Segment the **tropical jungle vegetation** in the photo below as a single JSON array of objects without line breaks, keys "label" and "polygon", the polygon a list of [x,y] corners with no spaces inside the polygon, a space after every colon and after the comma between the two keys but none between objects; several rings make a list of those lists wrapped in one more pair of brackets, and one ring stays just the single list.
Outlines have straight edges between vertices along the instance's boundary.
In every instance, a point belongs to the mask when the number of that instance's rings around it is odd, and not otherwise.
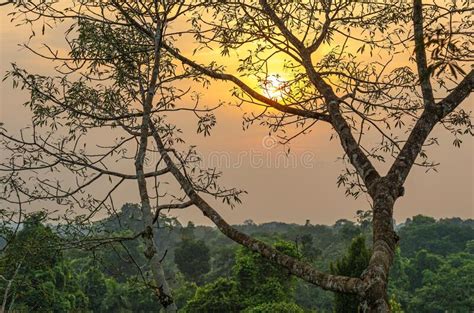
[{"label": "tropical jungle vegetation", "polygon": [[[43,224],[44,215],[37,213],[28,216],[17,233],[0,255],[0,271],[2,275],[0,286],[5,312],[156,312],[161,304],[142,278],[149,270],[143,252],[145,248],[140,239],[121,242],[101,243],[87,251],[71,248],[64,250],[61,243],[65,238],[53,224]],[[184,312],[356,312],[360,303],[356,296],[338,294],[320,289],[291,275],[259,255],[235,243],[221,234],[215,227],[195,225],[191,222],[184,226],[176,221],[170,221],[166,226],[156,231],[157,237],[167,244],[163,260],[177,305]],[[474,220],[464,220],[457,218],[435,219],[427,216],[417,215],[396,227],[401,239],[392,271],[389,289],[391,309],[396,312],[468,312],[474,308]],[[358,277],[369,262],[371,233],[367,215],[360,211],[358,222],[339,220],[333,225],[302,225],[274,222],[257,225],[250,221],[236,227],[272,245],[278,250],[311,263],[336,274]],[[120,212],[120,221],[130,226],[130,232],[135,227],[141,227],[140,206],[127,203]],[[122,230],[116,219],[103,219],[95,226],[108,234]]]}]

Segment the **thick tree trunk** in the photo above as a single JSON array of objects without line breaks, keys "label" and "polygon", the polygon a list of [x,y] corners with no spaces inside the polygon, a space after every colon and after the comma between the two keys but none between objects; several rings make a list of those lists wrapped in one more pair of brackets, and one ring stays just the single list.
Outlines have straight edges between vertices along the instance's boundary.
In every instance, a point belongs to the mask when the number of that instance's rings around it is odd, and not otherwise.
[{"label": "thick tree trunk", "polygon": [[362,279],[366,285],[364,297],[364,312],[391,312],[388,300],[387,289],[390,268],[393,262],[395,251],[398,241],[398,235],[395,233],[393,225],[393,210],[396,199],[402,194],[399,188],[394,188],[394,184],[390,182],[387,178],[380,178],[375,186],[375,191],[373,211],[373,250],[369,265],[362,275]]}]

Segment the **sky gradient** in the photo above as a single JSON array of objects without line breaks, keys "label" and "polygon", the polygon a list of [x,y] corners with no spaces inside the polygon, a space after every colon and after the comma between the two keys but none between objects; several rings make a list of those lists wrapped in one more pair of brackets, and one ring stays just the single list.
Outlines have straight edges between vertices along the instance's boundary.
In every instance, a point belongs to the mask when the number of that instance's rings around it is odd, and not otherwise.
[{"label": "sky gradient", "polygon": [[[291,145],[291,155],[285,159],[283,147],[275,146],[272,138],[268,138],[268,129],[255,125],[246,131],[242,131],[242,114],[250,109],[246,107],[239,108],[227,106],[217,111],[217,125],[209,138],[195,135],[195,125],[184,121],[182,126],[189,144],[197,145],[204,158],[224,172],[222,184],[243,189],[249,193],[242,198],[243,203],[232,210],[216,202],[216,209],[231,223],[240,223],[248,218],[258,223],[273,221],[303,223],[308,219],[315,224],[331,224],[341,218],[354,219],[356,210],[370,208],[364,196],[356,200],[344,196],[344,189],[336,187],[336,180],[344,166],[337,160],[342,151],[338,140],[329,140],[331,131],[327,125],[317,125],[310,134],[298,137]],[[405,196],[397,201],[394,215],[399,223],[416,214],[426,214],[437,218],[458,216],[464,218],[474,218],[474,184],[473,180],[474,162],[473,158],[474,146],[472,138],[464,136],[462,148],[454,148],[450,134],[437,127],[432,134],[439,137],[440,146],[429,149],[433,159],[441,164],[436,172],[425,173],[425,169],[414,167],[405,185]],[[20,48],[18,44],[27,40],[29,28],[15,27],[6,15],[6,9],[2,8],[0,12],[0,69],[2,77],[12,62],[37,73],[50,73],[51,63],[43,60]],[[0,120],[12,134],[30,123],[28,111],[21,105],[27,98],[27,93],[11,89],[11,81],[0,83]],[[224,83],[213,83],[210,89],[202,90],[204,102],[211,106],[221,100],[229,100],[231,85]],[[137,186],[129,185],[120,189],[114,199],[117,206],[127,202],[138,202]],[[196,208],[190,208],[183,211],[173,212],[183,223],[191,219],[196,223],[210,224]],[[60,45],[60,36],[56,37],[50,32],[40,39]],[[472,96],[461,105],[468,111],[472,106]],[[206,58],[213,59],[218,53],[209,52]],[[38,45],[42,41],[36,40],[34,44]],[[109,135],[104,132],[102,140]]]}]

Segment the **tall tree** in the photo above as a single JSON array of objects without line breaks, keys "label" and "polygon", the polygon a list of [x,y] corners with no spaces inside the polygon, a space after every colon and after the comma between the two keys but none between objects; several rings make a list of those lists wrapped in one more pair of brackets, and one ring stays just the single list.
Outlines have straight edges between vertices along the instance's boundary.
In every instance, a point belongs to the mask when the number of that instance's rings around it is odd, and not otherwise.
[{"label": "tall tree", "polygon": [[[459,146],[462,141],[459,136],[472,133],[473,127],[468,113],[459,106],[471,93],[474,86],[474,70],[468,68],[473,55],[470,47],[471,8],[468,1],[454,2],[446,1],[441,4],[399,1],[389,3],[349,1],[256,1],[212,2],[194,15],[193,22],[196,26],[196,37],[203,46],[219,49],[223,55],[231,57],[251,46],[246,57],[239,56],[238,74],[227,72],[216,61],[209,65],[199,63],[165,43],[164,48],[186,65],[214,79],[228,81],[237,86],[233,92],[241,103],[263,107],[262,113],[246,116],[244,120],[250,124],[257,120],[275,132],[280,131],[283,144],[317,124],[328,123],[340,141],[348,167],[337,183],[347,186],[347,193],[356,197],[363,193],[368,194],[372,209],[373,249],[368,267],[359,278],[334,276],[323,273],[306,264],[280,253],[230,227],[212,207],[194,192],[188,192],[189,198],[230,238],[287,268],[296,275],[328,290],[358,295],[365,300],[364,309],[375,312],[390,311],[387,289],[388,276],[399,238],[393,228],[393,211],[397,200],[405,194],[404,184],[413,166],[419,165],[430,169],[438,165],[428,159],[426,148],[438,142],[429,136],[437,125],[442,125],[455,136],[453,145]],[[266,87],[271,74],[267,70],[271,61],[282,63],[285,74],[291,76],[278,94],[246,83],[237,75],[252,77]],[[379,144],[370,146],[364,139],[366,133],[374,133],[381,137]],[[382,175],[377,168],[388,158],[394,158],[386,174]],[[297,134],[285,135],[286,125],[299,125]],[[187,182],[177,171],[171,171],[186,190]],[[414,50],[414,57],[406,52]]]},{"label": "tall tree", "polygon": [[[128,255],[147,285],[153,288],[162,306],[168,311],[176,311],[170,288],[165,278],[162,262],[165,251],[159,251],[155,235],[165,210],[183,209],[191,205],[176,185],[164,190],[168,182],[169,165],[156,155],[157,148],[173,155],[173,164],[186,174],[186,179],[192,184],[192,188],[221,199],[230,204],[238,200],[239,190],[222,188],[216,183],[219,175],[216,171],[198,168],[199,159],[193,146],[180,151],[184,142],[179,136],[180,128],[168,121],[168,114],[187,112],[197,118],[198,131],[207,136],[215,123],[211,108],[201,108],[198,95],[177,86],[178,82],[187,79],[199,79],[195,74],[179,70],[168,53],[162,47],[164,41],[171,43],[174,37],[183,34],[168,30],[168,25],[194,6],[171,0],[137,1],[126,2],[112,0],[100,2],[75,1],[65,4],[43,2],[18,2],[11,14],[12,18],[20,23],[35,25],[39,21],[44,33],[53,23],[68,26],[65,37],[67,43],[66,52],[62,55],[46,43],[47,50],[44,54],[33,46],[25,45],[32,53],[55,64],[54,77],[31,73],[15,64],[6,76],[14,85],[30,92],[30,98],[25,104],[32,112],[32,126],[15,135],[0,127],[0,142],[5,156],[1,166],[1,198],[10,208],[1,214],[17,216],[21,225],[22,210],[30,210],[33,204],[51,201],[53,210],[60,209],[61,213],[52,215],[60,224],[58,228],[69,239],[69,247],[95,249],[108,244],[143,238],[145,254],[150,272],[143,273],[141,264]],[[113,195],[128,182],[134,182],[138,188],[143,225],[140,231],[126,236],[111,235],[93,223],[99,215],[106,214],[119,218],[114,206]],[[95,144],[98,129],[108,132],[106,142]],[[153,147],[152,133],[162,139],[159,147]],[[14,206],[18,207],[18,214],[14,214]]]},{"label": "tall tree", "polygon": [[[454,145],[461,144],[459,134],[472,133],[472,126],[468,113],[458,107],[472,92],[474,84],[474,70],[468,70],[472,55],[469,43],[471,9],[468,1],[439,4],[423,4],[421,0],[392,2],[328,1],[209,1],[178,5],[177,11],[191,14],[191,24],[196,28],[194,35],[202,46],[220,49],[223,55],[230,56],[246,45],[252,45],[248,57],[239,57],[238,74],[253,77],[265,87],[273,80],[265,69],[271,60],[282,57],[285,71],[291,76],[278,93],[250,86],[218,64],[201,64],[182,54],[174,45],[172,37],[160,38],[161,45],[157,45],[158,29],[145,23],[147,14],[153,8],[133,9],[133,5],[143,5],[141,1],[123,3],[111,0],[101,2],[97,8],[87,2],[81,3],[89,12],[70,10],[67,14],[50,4],[20,3],[21,10],[26,13],[59,20],[73,16],[86,24],[97,19],[97,9],[111,10],[118,18],[105,24],[113,27],[130,27],[142,42],[151,43],[155,56],[164,52],[182,62],[189,73],[232,82],[238,88],[232,92],[242,102],[263,107],[263,113],[244,117],[247,124],[259,120],[273,131],[284,131],[286,125],[298,125],[298,133],[281,137],[284,143],[320,123],[329,124],[340,141],[348,169],[337,182],[348,187],[347,193],[355,196],[366,193],[370,199],[372,208],[373,250],[368,266],[360,277],[355,278],[324,273],[305,263],[235,229],[202,196],[206,194],[221,195],[220,191],[207,192],[199,186],[213,186],[206,182],[198,186],[169,145],[169,130],[159,120],[146,117],[154,111],[150,106],[150,90],[141,93],[142,122],[134,131],[141,131],[139,151],[147,150],[144,132],[149,133],[167,171],[172,174],[186,195],[185,202],[170,207],[195,205],[228,237],[286,268],[289,272],[325,289],[343,293],[356,294],[364,300],[364,308],[373,312],[390,312],[387,290],[388,277],[398,240],[393,227],[393,212],[396,200],[404,195],[404,182],[415,164],[431,168],[436,164],[427,159],[426,147],[438,141],[429,137],[435,125],[442,125],[455,135]],[[50,112],[40,105],[45,96],[33,88],[33,109],[43,114]],[[363,138],[368,131],[377,133],[381,137],[380,144],[370,146]],[[387,156],[394,159],[384,176],[377,169]],[[201,130],[213,125],[214,120],[207,116],[200,119]],[[142,169],[138,163],[136,179],[143,178]],[[237,200],[235,192],[227,195],[226,200]],[[129,73],[132,68],[128,67],[119,74]],[[415,49],[414,57],[405,51]],[[107,102],[97,108],[111,106]],[[88,115],[97,113],[85,110]],[[139,152],[139,160],[145,160]],[[29,81],[26,76],[20,80]]]}]

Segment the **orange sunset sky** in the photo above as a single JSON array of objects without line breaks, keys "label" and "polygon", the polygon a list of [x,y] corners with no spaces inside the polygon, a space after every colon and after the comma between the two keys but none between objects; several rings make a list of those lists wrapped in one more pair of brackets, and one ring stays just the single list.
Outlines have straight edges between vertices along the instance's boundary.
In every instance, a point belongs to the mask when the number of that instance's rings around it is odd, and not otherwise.
[{"label": "orange sunset sky", "polygon": [[[337,188],[336,180],[344,166],[338,159],[342,152],[338,140],[329,140],[331,131],[327,125],[317,125],[311,133],[297,138],[291,145],[289,167],[282,159],[284,148],[280,146],[273,147],[273,139],[266,137],[269,130],[256,124],[246,131],[242,131],[242,114],[252,109],[246,106],[239,108],[226,105],[217,111],[217,126],[208,138],[195,134],[195,122],[184,120],[182,126],[189,145],[197,145],[200,152],[206,157],[224,157],[231,164],[213,164],[223,171],[223,185],[241,188],[249,193],[242,198],[243,203],[232,210],[218,202],[216,208],[230,223],[240,223],[249,218],[258,223],[273,221],[304,223],[307,218],[314,224],[331,224],[341,218],[354,219],[356,210],[370,208],[364,196],[356,200],[346,197],[343,188]],[[433,134],[439,137],[440,145],[429,150],[433,159],[441,164],[436,172],[425,173],[425,169],[414,167],[405,185],[406,194],[397,202],[394,215],[398,223],[416,214],[425,214],[439,218],[458,216],[464,218],[474,218],[473,139],[465,136],[461,148],[455,148],[452,144],[452,137],[438,127]],[[0,70],[2,77],[12,61],[32,72],[46,74],[51,73],[52,64],[30,53],[17,45],[28,40],[29,27],[17,27],[9,21],[7,14],[11,7],[0,7]],[[28,111],[21,104],[28,98],[26,93],[12,89],[11,81],[0,83],[0,120],[10,133],[14,133],[31,123]],[[221,100],[230,100],[230,84],[214,82],[209,89],[203,89],[203,102],[211,106]],[[138,202],[138,193],[135,185],[125,185],[114,196],[116,206],[129,202]],[[183,222],[192,220],[196,223],[210,224],[198,210],[192,208],[172,213]],[[34,39],[32,45],[40,46],[41,42],[47,42],[58,47],[62,45],[61,31],[51,31]],[[203,63],[216,58],[229,65],[230,70],[234,66],[232,59],[219,58],[219,51],[209,51],[200,56]],[[472,96],[461,105],[468,112],[472,107]],[[274,64],[274,74],[286,75],[279,72],[279,64]],[[106,139],[108,135],[104,130],[97,140]],[[269,142],[272,147],[268,149]]]}]

